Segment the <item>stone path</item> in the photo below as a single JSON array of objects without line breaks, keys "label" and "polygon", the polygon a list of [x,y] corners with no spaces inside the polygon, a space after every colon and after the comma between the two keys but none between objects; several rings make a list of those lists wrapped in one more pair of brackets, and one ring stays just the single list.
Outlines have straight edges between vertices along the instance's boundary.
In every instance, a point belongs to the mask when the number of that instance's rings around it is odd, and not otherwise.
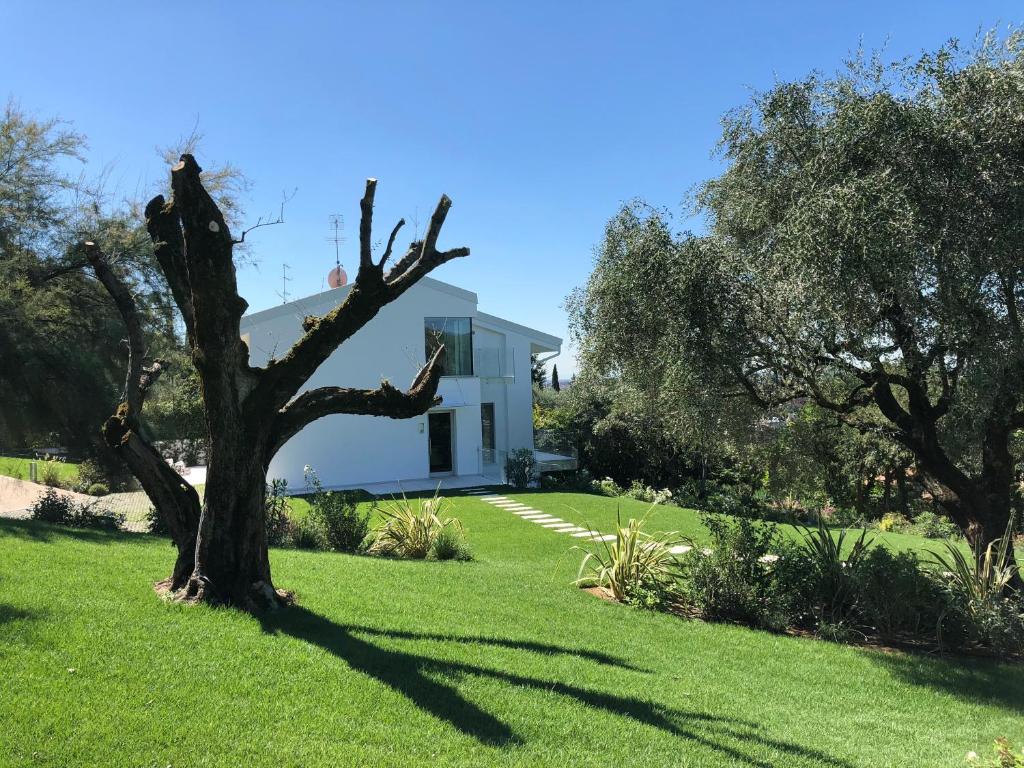
[{"label": "stone path", "polygon": [[564,533],[576,538],[586,539],[597,542],[605,542],[615,540],[616,536],[612,534],[603,534],[598,531],[589,530],[564,521],[554,516],[535,509],[507,497],[495,494],[483,488],[470,488],[465,490],[465,495],[476,496],[483,501],[496,507],[510,512],[525,520],[535,523],[556,533]]}]

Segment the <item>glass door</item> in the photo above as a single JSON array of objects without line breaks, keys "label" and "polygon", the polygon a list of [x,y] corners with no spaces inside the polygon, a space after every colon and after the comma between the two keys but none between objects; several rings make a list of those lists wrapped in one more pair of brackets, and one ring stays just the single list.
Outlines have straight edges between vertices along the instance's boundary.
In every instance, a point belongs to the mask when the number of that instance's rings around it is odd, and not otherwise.
[{"label": "glass door", "polygon": [[431,474],[439,473],[449,473],[453,472],[452,418],[453,414],[449,412],[433,412],[428,414],[428,428],[429,470]]}]

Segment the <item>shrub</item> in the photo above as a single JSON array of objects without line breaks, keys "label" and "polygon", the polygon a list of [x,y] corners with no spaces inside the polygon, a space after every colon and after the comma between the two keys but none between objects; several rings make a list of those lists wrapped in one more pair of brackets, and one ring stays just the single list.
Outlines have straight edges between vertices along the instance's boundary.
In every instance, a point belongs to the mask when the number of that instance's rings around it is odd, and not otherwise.
[{"label": "shrub", "polygon": [[600,480],[596,480],[592,481],[592,490],[596,493],[611,497],[615,497],[623,495],[623,490],[611,477],[606,477]]},{"label": "shrub", "polygon": [[472,560],[472,554],[461,528],[454,526],[448,526],[441,529],[434,540],[430,554],[437,560],[454,560],[467,561]]},{"label": "shrub", "polygon": [[858,623],[869,633],[888,641],[907,637],[927,638],[937,642],[937,632],[948,602],[939,585],[923,571],[917,555],[912,552],[892,552],[881,545],[866,550],[853,576],[855,582],[854,591]]},{"label": "shrub", "polygon": [[983,553],[976,546],[973,557],[969,558],[954,543],[944,542],[947,552],[946,556],[937,553],[933,554],[934,561],[948,574],[947,586],[972,610],[977,607],[1001,598],[1007,587],[1017,572],[1017,566],[1010,561],[1014,521],[1012,515],[1004,536],[989,543]]},{"label": "shrub", "polygon": [[123,527],[125,520],[125,515],[113,511],[93,503],[76,504],[71,518],[67,523],[73,527],[90,528],[111,531],[118,531]]},{"label": "shrub", "polygon": [[946,539],[959,538],[960,530],[954,523],[945,516],[926,511],[914,517],[909,527],[908,532],[927,538],[938,539]]},{"label": "shrub", "polygon": [[42,461],[42,471],[40,475],[40,480],[42,484],[52,488],[61,486],[61,479],[55,461]]},{"label": "shrub", "polygon": [[893,512],[888,512],[883,515],[878,524],[878,529],[883,532],[898,532],[902,530],[906,530],[910,524],[909,520],[901,514]]},{"label": "shrub", "polygon": [[78,473],[77,488],[82,489],[86,489],[95,484],[104,484],[109,488],[110,485],[109,480],[97,462],[92,459],[85,459],[78,465]]},{"label": "shrub", "polygon": [[[414,559],[425,559],[434,549],[436,542],[446,528],[457,528],[461,533],[461,524],[454,517],[442,517],[447,501],[438,495],[439,486],[433,497],[412,503],[403,493],[401,500],[393,499],[380,508],[385,521],[376,531],[369,551],[373,554]],[[442,545],[442,552],[446,554],[450,551],[449,543]]]},{"label": "shrub", "polygon": [[72,516],[75,503],[73,499],[65,494],[58,493],[53,487],[48,487],[29,508],[29,512],[32,519],[50,523],[62,524],[68,522]]},{"label": "shrub", "polygon": [[820,519],[816,529],[804,528],[802,547],[813,583],[812,608],[819,623],[824,622],[838,624],[850,619],[857,602],[857,591],[856,574],[861,562],[872,543],[867,537],[867,531],[863,529],[845,558],[844,551],[848,530],[842,529],[836,536]]},{"label": "shrub", "polygon": [[32,519],[55,524],[115,531],[123,526],[125,517],[95,504],[80,504],[68,495],[59,493],[51,487],[41,494],[29,508],[30,515]]},{"label": "shrub", "polygon": [[269,546],[284,546],[288,544],[291,530],[290,507],[287,495],[287,482],[282,479],[273,479],[266,485],[265,498],[265,518],[267,541]]},{"label": "shrub", "polygon": [[86,493],[91,496],[101,497],[110,493],[108,486],[104,483],[96,482],[88,486]]},{"label": "shrub", "polygon": [[774,573],[784,547],[774,525],[745,518],[733,518],[705,513],[702,517],[714,540],[710,549],[689,551],[683,560],[683,578],[682,587],[686,602],[708,620],[733,621],[780,631],[790,624],[791,596],[778,588]]},{"label": "shrub", "polygon": [[506,458],[505,469],[506,479],[509,484],[515,487],[527,487],[533,479],[536,467],[536,461],[533,451],[527,448],[519,448],[510,452]]},{"label": "shrub", "polygon": [[653,536],[643,531],[647,516],[638,520],[631,518],[625,527],[618,521],[615,542],[602,542],[603,550],[588,551],[582,561],[574,584],[583,587],[601,587],[608,590],[616,600],[652,607],[663,605],[675,596],[679,569],[678,559],[671,552],[672,547],[682,542],[675,532]]},{"label": "shrub", "polygon": [[151,506],[145,514],[145,527],[147,532],[154,535],[169,535],[170,531],[165,521],[155,507]]},{"label": "shrub", "polygon": [[665,504],[672,501],[673,493],[668,489],[663,489],[659,490],[647,485],[639,480],[634,480],[625,495],[631,498],[653,504]]},{"label": "shrub", "polygon": [[293,546],[300,549],[326,549],[328,546],[326,534],[318,518],[308,515],[299,518],[289,519],[288,533],[287,540]]},{"label": "shrub", "polygon": [[318,477],[313,469],[307,466],[304,471],[307,484],[313,489],[313,495],[310,501],[310,516],[316,519],[316,526],[320,528],[326,547],[341,552],[354,552],[360,549],[369,531],[369,512],[360,514],[354,494],[334,491],[324,491]]}]

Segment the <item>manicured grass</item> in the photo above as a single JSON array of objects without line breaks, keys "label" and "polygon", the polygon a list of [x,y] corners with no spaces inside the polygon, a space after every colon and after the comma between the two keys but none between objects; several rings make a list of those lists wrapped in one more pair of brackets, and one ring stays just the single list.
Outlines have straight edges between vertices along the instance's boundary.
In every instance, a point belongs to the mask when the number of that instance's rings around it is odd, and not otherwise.
[{"label": "manicured grass", "polygon": [[[167,574],[173,555],[166,541],[146,536],[69,531],[29,522],[0,521],[0,765],[267,766],[606,766],[960,766],[968,749],[985,750],[995,736],[1023,737],[1024,666],[882,653],[722,625],[710,625],[608,603],[568,586],[580,559],[570,540],[468,496],[452,500],[478,560],[469,563],[407,562],[301,551],[272,551],[276,584],[297,591],[298,607],[258,618],[231,610],[163,604],[150,585]],[[532,493],[529,503],[543,508],[544,496]]]},{"label": "manicured grass", "polygon": [[[78,467],[76,463],[53,461],[37,460],[39,482],[41,482],[45,468],[49,466],[54,467],[62,483],[67,484],[72,484],[78,480]],[[29,479],[29,466],[33,459],[0,456],[0,475],[19,478],[25,480]]]},{"label": "manicured grass", "polygon": [[[615,531],[618,518],[624,526],[629,519],[647,517],[646,531],[653,532],[673,531],[700,544],[708,543],[709,535],[697,511],[670,505],[654,505],[625,497],[608,497],[596,494],[568,493],[517,489],[498,491],[502,495],[579,525],[610,533]],[[869,537],[877,544],[884,545],[894,550],[912,550],[927,558],[927,552],[946,552],[941,541],[913,535],[879,531],[876,527],[868,530]],[[802,529],[792,525],[779,523],[777,528],[784,536],[799,537],[803,535]],[[855,528],[849,531],[846,540],[850,547],[862,529]]]}]

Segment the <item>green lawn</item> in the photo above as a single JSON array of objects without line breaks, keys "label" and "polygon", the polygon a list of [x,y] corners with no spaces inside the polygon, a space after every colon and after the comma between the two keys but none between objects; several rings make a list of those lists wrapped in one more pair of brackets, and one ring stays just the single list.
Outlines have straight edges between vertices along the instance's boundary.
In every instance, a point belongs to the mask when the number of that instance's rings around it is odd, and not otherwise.
[{"label": "green lawn", "polygon": [[[0,476],[16,477],[25,480],[29,480],[29,465],[33,460],[24,458],[8,457],[0,456]],[[62,483],[67,484],[72,484],[78,480],[78,465],[70,462],[49,462],[37,460],[39,481],[42,481],[44,469],[48,466],[54,467]]]},{"label": "green lawn", "polygon": [[[173,555],[165,539],[61,530],[30,522],[0,522],[0,766],[413,766],[426,764],[453,766],[960,766],[968,749],[985,750],[995,736],[1024,737],[1024,666],[883,653],[727,626],[703,624],[605,602],[568,586],[580,558],[567,550],[574,541],[469,497],[452,501],[478,558],[472,563],[402,562],[324,553],[276,550],[271,555],[277,585],[297,591],[299,606],[258,619],[232,610],[168,605],[155,598],[150,584],[168,573]],[[529,494],[534,506],[565,503],[557,494]],[[578,502],[603,506],[596,496]]]}]

